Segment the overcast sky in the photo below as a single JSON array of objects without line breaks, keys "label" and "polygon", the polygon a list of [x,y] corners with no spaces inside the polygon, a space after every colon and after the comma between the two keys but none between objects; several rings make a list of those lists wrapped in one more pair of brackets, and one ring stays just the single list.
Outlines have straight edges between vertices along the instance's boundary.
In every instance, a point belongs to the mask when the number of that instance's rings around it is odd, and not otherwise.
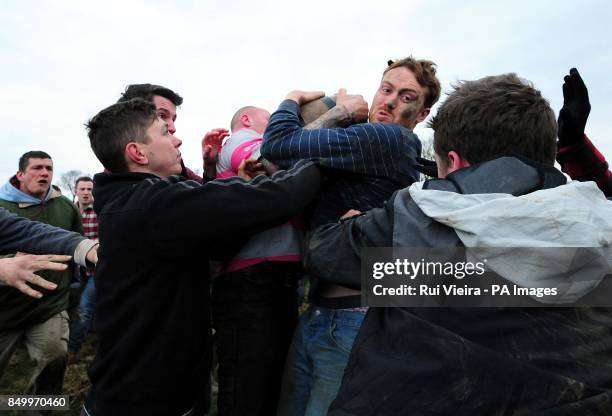
[{"label": "overcast sky", "polygon": [[[116,101],[127,84],[148,82],[164,85],[178,92],[185,100],[178,112],[176,136],[183,140],[182,152],[188,167],[201,168],[200,141],[206,131],[215,127],[227,127],[234,111],[247,104],[274,110],[291,89],[323,90],[332,95],[340,86],[371,101],[388,59],[411,55],[436,61],[444,92],[454,81],[513,71],[533,82],[549,100],[556,113],[562,105],[562,81],[571,66],[578,67],[589,89],[592,108],[586,131],[607,157],[612,160],[612,135],[607,119],[612,113],[612,62],[611,41],[612,3],[605,1],[394,1],[223,1],[219,2],[177,1],[107,1],[102,2],[86,1],[5,1],[0,16],[0,61],[3,75],[0,80],[0,121],[3,127],[0,157],[0,179],[2,183],[15,173],[19,156],[29,150],[45,150],[53,156],[56,170],[55,182],[67,170],[76,169],[92,174],[101,170],[87,140],[83,124],[98,111]],[[422,126],[415,129],[421,138],[431,137],[432,132]]]}]

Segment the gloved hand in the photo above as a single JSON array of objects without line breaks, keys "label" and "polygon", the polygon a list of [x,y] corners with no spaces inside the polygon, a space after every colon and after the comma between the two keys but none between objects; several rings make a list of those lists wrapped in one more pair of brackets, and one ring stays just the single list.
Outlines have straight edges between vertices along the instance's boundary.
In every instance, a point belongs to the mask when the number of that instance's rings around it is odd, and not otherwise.
[{"label": "gloved hand", "polygon": [[564,77],[563,91],[564,103],[562,108],[559,113],[558,122],[558,127],[559,147],[567,146],[579,143],[584,138],[584,132],[589,113],[591,108],[588,96],[588,90],[576,68],[571,68],[569,74]]},{"label": "gloved hand", "polygon": [[418,172],[422,173],[427,176],[433,177],[434,178],[438,178],[437,166],[435,161],[420,157],[416,157],[416,161],[415,168]]}]

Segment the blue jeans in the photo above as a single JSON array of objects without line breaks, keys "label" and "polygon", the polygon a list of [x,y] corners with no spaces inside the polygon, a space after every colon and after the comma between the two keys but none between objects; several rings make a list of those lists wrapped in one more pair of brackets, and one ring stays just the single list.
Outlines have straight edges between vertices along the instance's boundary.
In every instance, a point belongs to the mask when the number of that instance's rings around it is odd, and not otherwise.
[{"label": "blue jeans", "polygon": [[283,377],[283,383],[277,416],[319,416],[327,414],[328,407],[335,398],[339,389],[352,347],[366,312],[342,309],[337,310],[311,306],[301,317],[290,347]]},{"label": "blue jeans", "polygon": [[73,324],[70,333],[68,348],[69,352],[76,353],[80,350],[86,336],[91,327],[95,303],[95,289],[94,278],[92,274],[87,280],[81,296],[78,311],[78,319]]}]

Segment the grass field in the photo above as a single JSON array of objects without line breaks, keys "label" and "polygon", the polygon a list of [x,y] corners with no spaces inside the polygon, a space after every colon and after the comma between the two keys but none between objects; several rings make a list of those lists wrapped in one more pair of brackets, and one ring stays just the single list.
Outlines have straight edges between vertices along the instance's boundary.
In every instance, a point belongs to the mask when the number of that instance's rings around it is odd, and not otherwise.
[{"label": "grass field", "polygon": [[[80,409],[90,386],[86,371],[93,359],[95,347],[95,336],[89,336],[84,344],[80,355],[81,359],[78,363],[70,364],[67,369],[65,374],[63,394],[68,395],[70,402],[70,410],[64,411],[56,411],[53,415],[71,416],[80,414]],[[0,383],[0,395],[17,394],[23,394],[26,389],[30,373],[34,366],[34,362],[30,360],[27,352],[24,346],[20,346],[14,354],[6,371]],[[23,416],[25,412],[21,411],[9,412],[4,413],[8,415]]]},{"label": "grass field", "polygon": [[[80,415],[81,406],[85,398],[90,387],[89,380],[87,374],[87,369],[93,360],[95,352],[95,335],[89,335],[84,343],[79,355],[80,359],[77,363],[69,364],[66,371],[64,382],[63,394],[69,396],[70,404],[70,410],[64,411],[57,411],[52,415],[63,416],[76,416]],[[0,395],[21,394],[25,391],[28,383],[31,370],[34,366],[34,362],[30,361],[28,354],[25,347],[21,346],[12,357],[9,366],[0,383]],[[213,388],[212,408],[208,416],[216,416],[216,384]],[[4,412],[0,411],[0,415],[13,416],[24,416],[24,411],[8,411]]]}]

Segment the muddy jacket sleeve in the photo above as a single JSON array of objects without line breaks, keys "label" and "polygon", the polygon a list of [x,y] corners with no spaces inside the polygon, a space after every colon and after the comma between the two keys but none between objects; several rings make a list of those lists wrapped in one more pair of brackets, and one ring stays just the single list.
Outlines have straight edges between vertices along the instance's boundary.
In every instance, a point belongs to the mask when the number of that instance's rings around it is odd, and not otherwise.
[{"label": "muddy jacket sleeve", "polygon": [[362,215],[334,224],[327,224],[316,229],[308,238],[305,259],[306,267],[315,275],[324,280],[359,290],[361,286],[361,249],[365,247],[392,247],[393,213],[393,198],[384,207],[371,210]]}]

